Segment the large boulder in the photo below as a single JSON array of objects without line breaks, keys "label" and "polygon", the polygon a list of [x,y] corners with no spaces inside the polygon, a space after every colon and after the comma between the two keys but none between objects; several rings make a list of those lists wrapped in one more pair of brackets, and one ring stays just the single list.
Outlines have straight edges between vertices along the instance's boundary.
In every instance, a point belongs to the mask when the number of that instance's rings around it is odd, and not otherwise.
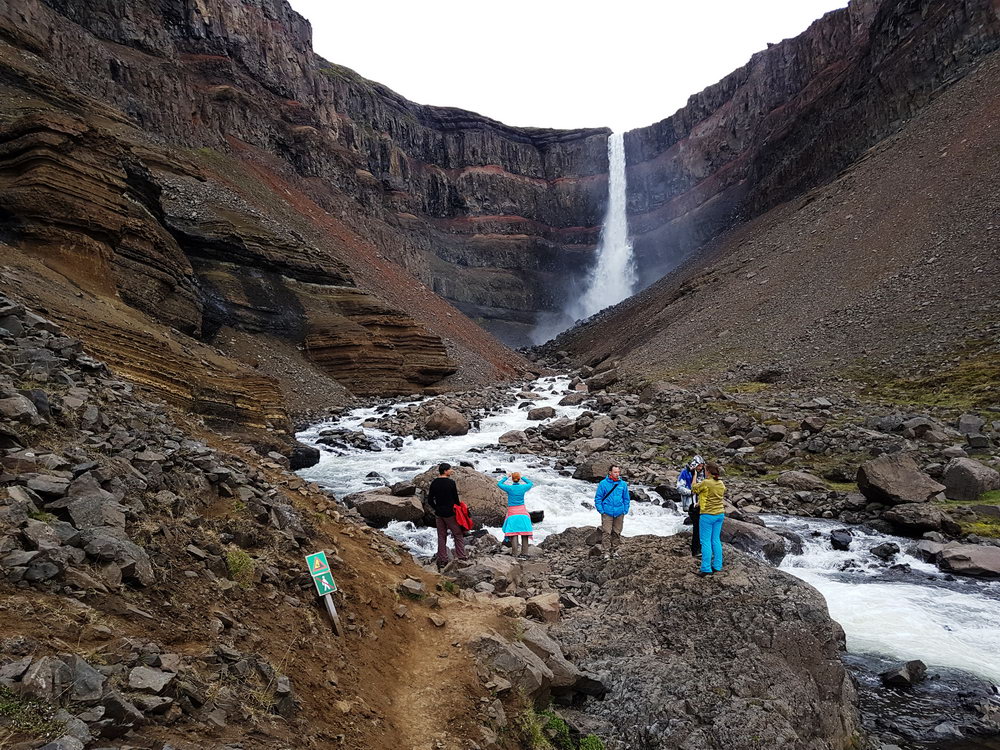
[{"label": "large boulder", "polygon": [[947,497],[954,500],[973,501],[978,500],[981,495],[992,490],[1000,489],[1000,472],[971,458],[954,458],[947,465],[943,474],[943,480],[946,490]]},{"label": "large boulder", "polygon": [[857,481],[859,489],[869,501],[891,505],[926,502],[945,489],[944,485],[939,484],[921,470],[910,455],[902,453],[882,455],[862,465],[857,471]]},{"label": "large boulder", "polygon": [[294,471],[311,467],[319,462],[321,455],[319,449],[297,441],[292,447],[288,455],[290,464],[289,468]]},{"label": "large boulder", "polygon": [[614,463],[614,459],[605,455],[595,454],[587,458],[578,465],[574,471],[573,478],[593,482],[599,482],[606,476],[611,467]]},{"label": "large boulder", "polygon": [[734,551],[726,557],[723,575],[699,579],[685,537],[632,537],[615,560],[588,557],[585,529],[572,529],[546,539],[540,546],[554,568],[573,569],[575,578],[599,586],[580,607],[565,609],[562,620],[548,629],[577,667],[600,676],[607,691],[603,701],[586,703],[587,714],[611,722],[612,734],[603,738],[609,746],[663,748],[722,748],[738,750],[785,747],[814,750],[849,747],[859,727],[854,686],[840,659],[846,645],[843,630],[830,618],[823,596],[808,584],[753,557]]},{"label": "large boulder", "polygon": [[942,548],[937,556],[937,564],[941,570],[960,575],[989,578],[1000,578],[1000,548],[988,545],[947,545]]},{"label": "large boulder", "polygon": [[511,430],[502,434],[498,439],[498,444],[508,446],[517,446],[527,444],[528,440],[527,436],[524,431],[518,430]]},{"label": "large boulder", "polygon": [[585,456],[606,451],[611,447],[610,441],[606,438],[580,438],[568,444],[567,448]]},{"label": "large boulder", "polygon": [[773,565],[778,565],[786,555],[786,548],[785,539],[775,532],[765,527],[727,517],[723,522],[721,535],[722,541],[733,546],[742,551],[758,556],[767,560]]},{"label": "large boulder", "polygon": [[[451,478],[456,482],[460,499],[468,505],[474,521],[485,526],[501,526],[506,516],[506,494],[496,486],[496,479],[468,467],[454,467]],[[433,467],[414,478],[413,482],[425,496],[430,484],[438,475],[437,468]],[[528,506],[532,505],[530,492],[526,497]]]},{"label": "large boulder", "polygon": [[787,471],[781,473],[776,480],[776,484],[797,491],[829,490],[828,485],[822,479],[807,472],[799,471]]},{"label": "large boulder", "polygon": [[527,418],[530,421],[540,421],[552,418],[556,413],[554,408],[550,406],[536,407],[528,411]]},{"label": "large boulder", "polygon": [[493,631],[476,640],[471,645],[473,652],[486,666],[491,671],[497,673],[509,681],[515,690],[540,705],[545,704],[548,700],[554,676],[552,671],[543,660],[523,643],[508,640]]},{"label": "large boulder", "polygon": [[364,518],[376,526],[382,527],[393,521],[402,521],[417,522],[424,518],[425,512],[423,505],[419,499],[413,496],[407,497],[399,497],[380,492],[359,493],[362,497],[355,500],[355,507]]},{"label": "large boulder", "polygon": [[610,368],[591,377],[585,381],[590,392],[594,392],[605,389],[618,382],[619,378],[618,370],[614,368]]},{"label": "large boulder", "polygon": [[575,421],[562,417],[546,425],[542,429],[542,435],[546,438],[552,440],[566,440],[571,439],[575,436],[577,429]]},{"label": "large boulder", "polygon": [[883,512],[882,518],[890,523],[901,533],[908,536],[919,536],[925,532],[944,530],[950,533],[957,533],[961,531],[950,517],[940,509],[927,503],[908,503],[898,505]]},{"label": "large boulder", "polygon": [[566,658],[559,644],[549,636],[543,625],[521,618],[518,629],[519,633],[518,639],[542,660],[553,673],[552,691],[555,695],[564,696],[574,693],[602,697],[606,690],[603,684],[595,678],[584,673]]},{"label": "large boulder", "polygon": [[435,410],[423,424],[428,431],[443,435],[466,435],[470,429],[470,421],[458,411],[450,407],[442,407]]}]

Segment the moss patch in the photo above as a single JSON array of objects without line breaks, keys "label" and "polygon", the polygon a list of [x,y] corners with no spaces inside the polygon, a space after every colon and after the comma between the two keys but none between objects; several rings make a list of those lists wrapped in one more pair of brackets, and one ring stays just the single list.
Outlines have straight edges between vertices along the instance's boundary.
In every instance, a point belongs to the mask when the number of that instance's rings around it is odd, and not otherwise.
[{"label": "moss patch", "polygon": [[983,347],[982,343],[972,342],[958,352],[958,363],[944,367],[931,375],[908,378],[881,379],[876,374],[861,378],[870,385],[877,395],[896,403],[942,406],[963,409],[988,406],[1000,402],[1000,353]]},{"label": "moss patch", "polygon": [[40,702],[19,696],[0,684],[0,731],[5,730],[39,739],[52,739],[64,730],[64,724],[53,719],[54,709]]},{"label": "moss patch", "polygon": [[985,504],[1000,505],[1000,490],[993,490],[995,491],[990,491],[981,495],[978,501],[978,504]]},{"label": "moss patch", "polygon": [[231,547],[226,554],[226,562],[227,568],[230,578],[238,583],[243,587],[249,587],[252,582],[256,564],[253,558],[244,550],[238,547]]},{"label": "moss patch", "polygon": [[986,517],[979,517],[978,521],[961,523],[962,531],[967,534],[974,534],[982,537],[993,538],[1000,538],[1000,518]]}]

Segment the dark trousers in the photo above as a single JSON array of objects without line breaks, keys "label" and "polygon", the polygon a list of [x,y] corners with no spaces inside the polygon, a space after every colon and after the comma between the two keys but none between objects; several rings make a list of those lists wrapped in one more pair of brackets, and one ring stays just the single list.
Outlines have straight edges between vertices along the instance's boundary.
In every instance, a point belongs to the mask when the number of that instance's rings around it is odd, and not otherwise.
[{"label": "dark trousers", "polygon": [[701,552],[700,533],[700,513],[699,506],[694,503],[688,509],[689,518],[691,519],[692,528],[691,551],[693,556],[700,556]]},{"label": "dark trousers", "polygon": [[447,564],[449,560],[447,545],[447,537],[450,530],[454,543],[456,559],[466,559],[464,536],[465,532],[458,524],[455,516],[445,518],[441,517],[436,518],[437,537],[438,541],[437,552],[437,560],[439,565],[443,566]]}]

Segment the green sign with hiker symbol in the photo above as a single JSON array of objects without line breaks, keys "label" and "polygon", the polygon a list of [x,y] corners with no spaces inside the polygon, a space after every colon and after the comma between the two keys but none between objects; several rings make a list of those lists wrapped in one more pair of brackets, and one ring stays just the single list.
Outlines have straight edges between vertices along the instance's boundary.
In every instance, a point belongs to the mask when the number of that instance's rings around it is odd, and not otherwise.
[{"label": "green sign with hiker symbol", "polygon": [[331,594],[338,590],[328,563],[325,552],[318,552],[306,556],[307,566],[311,575],[318,594],[319,595]]}]

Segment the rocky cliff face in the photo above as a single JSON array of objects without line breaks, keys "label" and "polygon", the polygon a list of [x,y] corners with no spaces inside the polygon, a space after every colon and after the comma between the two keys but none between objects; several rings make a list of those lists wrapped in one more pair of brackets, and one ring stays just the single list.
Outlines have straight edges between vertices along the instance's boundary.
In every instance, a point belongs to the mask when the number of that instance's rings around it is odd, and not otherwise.
[{"label": "rocky cliff face", "polygon": [[57,0],[31,0],[6,9],[0,22],[19,47],[38,53],[65,78],[131,117],[143,129],[187,146],[230,150],[236,141],[280,158],[298,178],[320,182],[340,195],[337,210],[371,237],[380,250],[465,311],[512,337],[534,323],[535,311],[559,306],[566,273],[588,260],[596,242],[606,195],[606,130],[559,131],[511,127],[465,111],[417,105],[311,52],[311,27],[282,0],[212,1],[193,4],[159,0],[130,3],[108,0],[83,5]]},{"label": "rocky cliff face", "polygon": [[896,131],[943,87],[965,73],[975,61],[1000,45],[1000,14],[995,0],[853,0],[846,9],[829,13],[802,34],[754,55],[748,64],[692,98],[684,109],[654,125],[627,133],[630,225],[644,285],[653,282],[708,240],[742,220],[748,219],[833,177],[880,140]]}]

